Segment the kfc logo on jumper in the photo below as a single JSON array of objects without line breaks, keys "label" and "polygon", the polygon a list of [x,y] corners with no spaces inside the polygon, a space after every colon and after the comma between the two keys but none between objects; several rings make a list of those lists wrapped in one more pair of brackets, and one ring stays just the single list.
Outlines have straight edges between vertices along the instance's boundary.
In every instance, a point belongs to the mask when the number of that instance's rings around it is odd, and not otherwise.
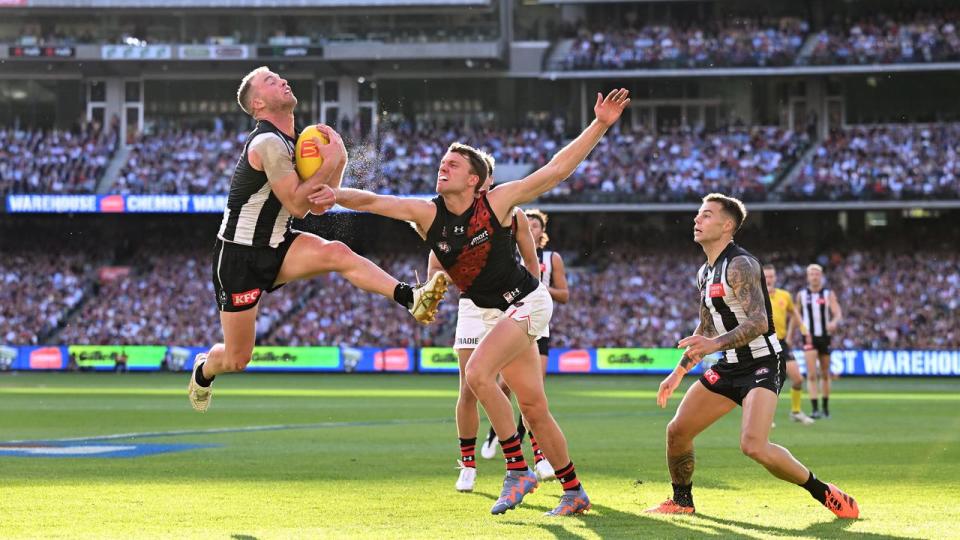
[{"label": "kfc logo on jumper", "polygon": [[725,291],[722,283],[715,283],[710,285],[709,290],[709,298],[721,298],[725,295]]},{"label": "kfc logo on jumper", "polygon": [[717,374],[712,368],[707,370],[704,374],[704,378],[706,378],[711,385],[715,384],[720,378],[719,374]]},{"label": "kfc logo on jumper", "polygon": [[250,305],[255,303],[261,293],[261,289],[252,289],[252,290],[240,293],[232,294],[232,302],[233,306],[237,307]]}]

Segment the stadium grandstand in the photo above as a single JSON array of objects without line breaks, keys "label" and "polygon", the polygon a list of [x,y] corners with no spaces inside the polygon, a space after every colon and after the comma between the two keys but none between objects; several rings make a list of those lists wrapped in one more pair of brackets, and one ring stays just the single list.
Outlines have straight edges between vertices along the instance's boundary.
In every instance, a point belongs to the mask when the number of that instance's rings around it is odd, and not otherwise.
[{"label": "stadium grandstand", "polygon": [[[0,0],[0,408],[23,393],[21,420],[0,420],[0,466],[24,444],[62,445],[74,438],[125,458],[126,433],[146,433],[159,447],[214,430],[335,430],[347,442],[327,445],[341,475],[376,460],[393,479],[414,468],[423,480],[431,467],[410,460],[424,414],[438,444],[423,444],[430,460],[447,460],[460,364],[454,349],[460,291],[451,287],[432,325],[421,325],[393,302],[357,289],[335,272],[286,285],[260,299],[251,371],[272,372],[259,395],[260,376],[217,378],[225,389],[237,379],[254,380],[212,406],[236,415],[215,425],[179,416],[194,358],[225,338],[211,264],[231,185],[255,123],[236,103],[240,79],[261,65],[283,76],[297,97],[296,128],[325,123],[341,133],[349,156],[342,186],[407,198],[434,198],[440,162],[454,141],[473,145],[495,158],[494,184],[513,182],[544,166],[593,120],[596,94],[624,87],[631,99],[622,116],[568,179],[523,207],[549,213],[549,249],[561,254],[571,296],[553,312],[545,371],[554,374],[565,431],[578,454],[588,439],[613,441],[582,462],[623,483],[602,488],[653,504],[643,485],[655,474],[607,464],[633,459],[632,412],[652,404],[661,377],[678,365],[677,344],[701,324],[697,275],[705,254],[693,240],[693,220],[706,193],[723,193],[743,200],[750,214],[736,241],[778,270],[778,285],[793,296],[808,286],[807,265],[818,264],[844,312],[823,377],[840,377],[835,423],[822,426],[822,449],[776,420],[797,455],[815,455],[826,471],[837,447],[867,450],[893,479],[899,463],[883,461],[888,454],[926,456],[957,484],[957,434],[929,438],[912,422],[940,398],[954,404],[960,355],[960,7],[943,0],[83,0]],[[360,496],[298,524],[284,487],[275,487],[276,522],[223,513],[245,527],[199,524],[196,535],[258,537],[454,537],[516,534],[507,526],[429,518],[422,535],[407,509],[392,502],[408,496],[377,478],[375,495],[350,483],[343,493]],[[529,537],[841,536],[916,537],[910,519],[925,520],[960,538],[960,516],[933,505],[922,515],[875,515],[851,529],[790,521],[791,507],[775,507],[778,526],[723,521],[709,508],[689,527],[656,520],[634,522],[636,501],[594,499],[599,519],[614,519],[613,529],[586,519],[582,528],[514,523]],[[339,207],[292,221],[293,228],[343,243],[405,283],[428,281],[428,248],[409,224]],[[0,523],[0,537],[171,537],[186,530],[145,517],[64,526],[75,514],[44,510],[36,528]],[[641,435],[657,446],[638,450],[656,466],[658,488],[666,487],[662,439],[668,416]],[[51,498],[85,500],[101,517],[127,502],[61,491],[47,481]],[[252,472],[240,488],[218,484],[234,504],[273,476]],[[183,443],[185,450],[227,453],[242,443],[229,438]],[[414,497],[420,514],[460,512],[462,503]],[[282,478],[294,483],[316,464],[308,444]],[[349,429],[396,429],[383,453]],[[917,498],[946,479],[925,469],[912,476]],[[747,484],[710,478],[699,502]],[[157,478],[197,466],[158,456]],[[957,420],[938,409],[923,418],[930,433]],[[798,332],[787,339],[806,378],[805,345]],[[90,417],[71,416],[75,402],[48,401],[55,388],[64,390]],[[398,372],[398,376],[303,377],[346,372]],[[111,424],[116,406],[144,414]],[[901,432],[870,431],[882,414]],[[29,413],[56,409],[65,415],[33,422]],[[50,475],[30,464],[17,482]],[[96,470],[75,477],[77,486],[101,481]],[[106,378],[89,372],[129,372],[170,372]],[[861,475],[857,488],[893,491]],[[319,501],[342,484],[326,483],[310,499]],[[234,473],[203,462],[217,482]],[[71,480],[72,466],[55,459],[55,472]],[[31,513],[11,511],[12,522],[30,523]],[[98,391],[118,401],[83,402]],[[355,510],[375,499],[383,512]],[[852,472],[859,464],[850,457],[838,469]],[[137,476],[133,467],[105,481]],[[862,395],[842,398],[845,383]],[[229,455],[230,468],[250,464]],[[902,449],[881,446],[889,435]],[[692,371],[703,375],[715,358]]]}]

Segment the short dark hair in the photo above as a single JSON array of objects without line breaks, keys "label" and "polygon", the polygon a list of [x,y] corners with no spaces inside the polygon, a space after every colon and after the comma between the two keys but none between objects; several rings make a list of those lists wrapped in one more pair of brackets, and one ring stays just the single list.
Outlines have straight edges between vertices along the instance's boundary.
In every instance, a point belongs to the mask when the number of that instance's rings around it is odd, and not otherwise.
[{"label": "short dark hair", "polygon": [[470,172],[478,176],[479,181],[475,189],[478,191],[492,173],[493,165],[493,160],[492,156],[473,147],[459,142],[454,142],[448,148],[448,152],[458,153],[465,158],[470,165]]},{"label": "short dark hair", "polygon": [[252,86],[252,79],[259,73],[270,70],[267,66],[261,66],[253,70],[243,77],[237,92],[237,101],[243,112],[251,116],[254,114],[250,107],[250,103]]},{"label": "short dark hair", "polygon": [[747,216],[747,211],[742,201],[733,197],[718,193],[711,193],[702,198],[702,203],[715,202],[720,204],[725,212],[734,219],[735,225],[734,234],[739,231]]}]

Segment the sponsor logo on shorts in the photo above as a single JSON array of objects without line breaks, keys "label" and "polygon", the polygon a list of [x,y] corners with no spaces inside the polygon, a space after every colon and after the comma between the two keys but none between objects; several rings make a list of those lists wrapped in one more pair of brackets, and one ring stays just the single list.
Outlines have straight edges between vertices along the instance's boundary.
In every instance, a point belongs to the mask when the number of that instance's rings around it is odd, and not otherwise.
[{"label": "sponsor logo on shorts", "polygon": [[456,338],[457,345],[478,345],[481,338]]},{"label": "sponsor logo on shorts", "polygon": [[[506,302],[511,303],[516,298],[520,295],[520,291],[519,287],[514,289],[506,292],[502,295]],[[518,304],[521,305],[523,304]]]},{"label": "sponsor logo on shorts", "polygon": [[720,375],[711,368],[704,373],[704,377],[711,385],[715,384],[720,379]]},{"label": "sponsor logo on shorts", "polygon": [[218,297],[218,301],[221,306],[222,306],[226,305],[227,299],[227,294],[225,290],[221,290],[219,293]]},{"label": "sponsor logo on shorts", "polygon": [[769,373],[769,368],[765,367],[761,367],[755,371],[755,376],[760,376]]},{"label": "sponsor logo on shorts", "polygon": [[250,305],[255,303],[261,294],[261,289],[257,288],[241,293],[236,293],[232,295],[232,306],[238,307]]},{"label": "sponsor logo on shorts", "polygon": [[725,296],[725,291],[722,283],[715,283],[710,285],[709,290],[709,298],[720,298]]}]

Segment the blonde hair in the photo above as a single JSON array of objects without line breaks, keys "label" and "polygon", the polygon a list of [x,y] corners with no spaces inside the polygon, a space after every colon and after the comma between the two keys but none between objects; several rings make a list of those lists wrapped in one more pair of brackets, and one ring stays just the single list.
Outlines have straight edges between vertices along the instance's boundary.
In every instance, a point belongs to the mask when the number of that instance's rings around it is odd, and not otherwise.
[{"label": "blonde hair", "polygon": [[252,79],[258,74],[269,70],[268,66],[261,66],[253,70],[243,77],[237,92],[237,101],[243,112],[253,117],[253,112],[250,107],[252,84]]},{"label": "blonde hair", "polygon": [[823,267],[820,265],[815,263],[811,263],[813,264],[808,265],[806,269],[808,271],[813,270],[817,270],[823,273]]},{"label": "blonde hair", "polygon": [[543,230],[538,247],[543,248],[546,246],[549,241],[549,237],[546,231],[546,227],[548,220],[548,215],[539,209],[531,209],[524,212],[528,219],[535,219],[539,221]]}]

